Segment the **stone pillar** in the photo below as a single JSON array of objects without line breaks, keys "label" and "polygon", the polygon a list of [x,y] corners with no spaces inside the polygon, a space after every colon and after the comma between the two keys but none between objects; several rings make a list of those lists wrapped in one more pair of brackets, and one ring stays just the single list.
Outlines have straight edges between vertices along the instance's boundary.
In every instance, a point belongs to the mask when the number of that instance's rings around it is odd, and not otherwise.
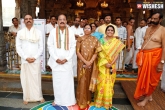
[{"label": "stone pillar", "polygon": [[36,14],[35,11],[36,13],[37,0],[31,0],[31,14],[33,18],[36,18]]},{"label": "stone pillar", "polygon": [[15,10],[15,17],[19,19],[20,19],[20,0],[15,0],[16,5]]},{"label": "stone pillar", "polygon": [[21,18],[25,18],[23,17],[27,14],[29,14],[28,11],[28,0],[21,0],[20,4],[21,8],[20,12],[21,14]]},{"label": "stone pillar", "polygon": [[46,15],[45,10],[46,4],[45,0],[40,0],[40,7],[39,18],[44,19],[46,19]]},{"label": "stone pillar", "polygon": [[7,67],[6,54],[6,50],[4,38],[3,25],[3,24],[2,20],[3,22],[2,17],[2,0],[0,0],[0,71],[4,71]]}]

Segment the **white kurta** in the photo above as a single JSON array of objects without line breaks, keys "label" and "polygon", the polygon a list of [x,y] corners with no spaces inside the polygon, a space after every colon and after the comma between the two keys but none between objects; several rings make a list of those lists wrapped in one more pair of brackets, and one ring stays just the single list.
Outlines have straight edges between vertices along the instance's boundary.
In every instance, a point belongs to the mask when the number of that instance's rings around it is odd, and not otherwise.
[{"label": "white kurta", "polygon": [[[56,38],[56,29],[53,29],[50,33],[49,38],[48,36],[48,41],[47,43],[50,55],[49,62],[48,60],[48,65],[51,67],[52,71],[53,79],[53,83],[54,95],[55,99],[54,100],[55,104],[63,106],[70,106],[75,104],[76,102],[75,98],[74,85],[74,79],[73,70],[72,59],[73,55],[75,52],[75,47],[76,43],[74,34],[70,28],[69,31],[69,50],[65,50],[64,47],[64,39],[65,31],[62,33],[60,29],[61,41],[61,48],[57,48],[56,43],[57,43]],[[67,61],[65,64],[61,65],[57,63],[56,62],[57,59],[64,60],[62,59],[67,59]]]},{"label": "white kurta", "polygon": [[18,24],[18,28],[15,28],[13,24],[11,27],[10,25],[8,32],[18,32],[21,28],[20,24],[19,26]]},{"label": "white kurta", "polygon": [[[25,35],[27,39],[22,41],[20,38],[21,34],[24,28],[22,30],[18,31],[18,33],[16,39],[16,48],[17,52],[21,58],[21,71],[20,75],[21,83],[23,90],[23,100],[26,101],[30,102],[31,101],[39,101],[43,99],[41,85],[41,71],[40,58],[42,54],[43,50],[43,40],[42,35],[40,30],[36,29],[35,30],[37,34],[39,37],[39,41],[35,42],[30,42],[28,39],[31,35],[32,37],[32,30],[29,31],[26,27],[26,35]],[[25,60],[29,57],[32,57],[36,59],[34,63],[29,63]]]},{"label": "white kurta", "polygon": [[144,27],[141,27],[143,28],[139,27],[137,28],[134,35],[136,40],[135,39],[135,44],[136,50],[134,51],[133,62],[133,68],[136,68],[134,69],[138,68],[138,67],[136,63],[136,56],[139,51],[139,48],[140,50],[144,41],[145,31],[146,33],[147,26]]},{"label": "white kurta", "polygon": [[[123,66],[124,62],[122,61],[124,61],[123,57],[124,59],[124,51],[121,51],[119,54],[119,56],[116,62],[116,69],[118,70],[122,70],[124,68],[124,64]],[[124,43],[124,39],[125,40],[127,36],[127,32],[125,27],[121,26],[122,27],[117,27],[118,31],[119,39],[122,40],[120,41]]]},{"label": "white kurta", "polygon": [[135,43],[134,41],[135,45],[136,49],[135,49],[133,58],[133,62],[132,65],[133,63],[132,67],[135,69],[139,67],[137,65],[136,62],[136,56],[139,50],[137,49],[140,49],[142,44],[141,45],[142,41],[143,38],[141,29],[143,28],[139,27],[135,30],[134,37],[135,35]]},{"label": "white kurta", "polygon": [[48,24],[46,24],[46,34],[50,33],[52,29],[53,29],[57,26],[57,24],[55,24],[55,27],[50,23]]},{"label": "white kurta", "polygon": [[[77,29],[75,26],[71,26],[70,28],[74,33],[76,35],[83,36],[84,34],[83,28],[80,28],[80,25]],[[74,77],[77,77],[77,59],[76,50],[73,56],[73,69]]]}]

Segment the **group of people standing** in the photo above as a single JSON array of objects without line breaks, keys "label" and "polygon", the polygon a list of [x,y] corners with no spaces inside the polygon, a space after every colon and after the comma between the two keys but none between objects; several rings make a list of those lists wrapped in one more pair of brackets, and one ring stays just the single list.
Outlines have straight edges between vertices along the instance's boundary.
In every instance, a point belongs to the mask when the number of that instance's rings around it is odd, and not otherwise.
[{"label": "group of people standing", "polygon": [[[100,107],[104,106],[107,110],[112,107],[112,97],[114,92],[113,89],[114,84],[116,75],[116,65],[115,63],[118,57],[119,52],[124,48],[124,44],[118,39],[114,37],[116,27],[112,25],[105,26],[100,28],[103,33],[96,32],[93,29],[94,26],[96,30],[96,24],[86,24],[83,29],[79,27],[80,18],[75,18],[75,25],[69,28],[66,24],[66,16],[62,14],[58,16],[57,26],[50,31],[47,44],[49,50],[50,58],[47,64],[52,68],[53,84],[55,100],[54,99],[53,105],[57,104],[59,105],[68,106],[76,104],[76,100],[81,110],[82,109],[86,109],[91,102],[91,96],[94,91],[95,93],[95,100],[94,102],[96,107]],[[74,75],[77,75],[77,79],[78,83],[76,90],[76,99],[75,101],[74,86],[74,80],[73,82]],[[107,15],[107,17],[110,22],[111,16]],[[91,35],[98,35],[96,37]]]},{"label": "group of people standing", "polygon": [[[78,104],[81,110],[86,109],[91,102],[91,96],[94,92],[94,105],[97,107],[104,107],[108,109],[112,107],[112,98],[114,93],[113,89],[115,81],[116,75],[116,63],[124,47],[127,46],[128,57],[130,54],[130,50],[134,47],[132,43],[133,36],[133,23],[136,21],[132,18],[130,19],[126,28],[121,25],[122,21],[120,17],[116,17],[116,25],[112,24],[110,15],[106,15],[104,19],[104,24],[98,27],[97,27],[96,23],[85,24],[83,28],[79,27],[80,18],[75,18],[75,24],[71,27],[68,26],[66,17],[64,14],[60,14],[58,17],[57,23],[52,26],[48,26],[53,28],[49,31],[47,30],[47,34],[49,35],[47,39],[47,46],[49,51],[50,57],[48,63],[52,70],[52,75],[54,94],[54,100],[52,104],[53,106],[57,105],[68,106]],[[154,13],[151,17],[151,27],[146,28],[144,39],[140,48],[134,48],[139,50],[136,60],[138,67],[138,71],[137,86],[135,92],[134,99],[140,99],[140,97],[145,96],[138,104],[140,106],[144,106],[148,101],[152,101],[152,94],[158,84],[161,74],[163,70],[163,66],[165,58],[165,38],[162,36],[165,36],[165,28],[160,25],[163,17],[161,13]],[[26,27],[18,31],[16,38],[16,48],[22,62],[21,67],[21,82],[23,90],[23,96],[24,104],[33,101],[37,101],[44,102],[44,99],[42,95],[41,80],[40,57],[43,51],[43,38],[41,32],[33,26],[33,19],[31,15],[26,15],[24,18],[24,22]],[[77,76],[78,85],[76,89],[76,97],[75,99],[74,84],[74,76]],[[127,45],[124,45],[121,39],[127,39]],[[138,33],[135,37],[135,41],[138,40]]]}]

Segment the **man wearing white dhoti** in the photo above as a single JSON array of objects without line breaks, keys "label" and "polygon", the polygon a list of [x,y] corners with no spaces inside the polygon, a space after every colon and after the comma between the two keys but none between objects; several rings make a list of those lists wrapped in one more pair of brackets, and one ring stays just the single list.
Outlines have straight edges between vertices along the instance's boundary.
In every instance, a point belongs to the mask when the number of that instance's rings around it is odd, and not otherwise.
[{"label": "man wearing white dhoti", "polygon": [[[76,40],[79,36],[80,37],[84,35],[84,31],[83,28],[80,27],[80,18],[78,17],[76,17],[74,23],[74,25],[69,28],[74,32],[74,33]],[[73,56],[73,69],[74,77],[77,77],[77,59],[76,50]]]},{"label": "man wearing white dhoti", "polygon": [[[126,28],[122,26],[122,18],[120,17],[116,17],[116,20],[115,20],[118,32],[118,38],[119,36],[118,40],[119,38],[124,44],[124,40],[125,41],[127,37],[127,33]],[[124,61],[123,63],[124,59],[125,54],[124,56],[124,51],[121,51],[119,54],[119,56],[116,62],[116,68],[119,72],[119,70],[123,70],[124,68]]]},{"label": "man wearing white dhoti", "polygon": [[49,35],[47,44],[48,46],[50,57],[48,63],[52,70],[52,78],[53,82],[54,96],[55,98],[52,104],[54,106],[55,104],[63,106],[69,106],[74,105],[76,104],[74,88],[74,80],[72,60],[73,55],[75,51],[75,48],[76,44],[74,32],[69,28],[66,25],[67,21],[66,20],[66,16],[62,14],[58,16],[58,22],[57,20],[58,25],[56,28],[51,31]]},{"label": "man wearing white dhoti", "polygon": [[133,53],[134,49],[134,42],[133,44],[134,40],[133,27],[133,26],[135,22],[135,19],[134,18],[130,18],[127,27],[126,25],[127,35],[127,40],[126,44],[127,50],[125,56],[125,60],[124,60],[126,68],[125,66],[125,69],[129,69],[128,70],[130,69],[129,64],[132,64]]},{"label": "man wearing white dhoti", "polygon": [[140,50],[144,40],[143,40],[145,35],[146,27],[146,22],[148,22],[144,19],[143,18],[140,22],[140,24],[138,28],[136,29],[134,34],[135,38],[135,49],[133,59],[133,65],[132,66],[134,67],[132,67],[134,70],[134,72],[137,72],[137,69],[138,67],[136,63],[136,56],[139,51]]},{"label": "man wearing white dhoti", "polygon": [[20,75],[21,83],[23,91],[23,96],[24,104],[28,104],[28,102],[33,102],[37,101],[44,102],[43,95],[42,97],[41,80],[41,60],[40,58],[42,54],[43,50],[43,40],[42,36],[41,31],[33,27],[33,19],[31,15],[26,15],[24,18],[24,22],[26,26],[27,27],[25,27],[19,31],[18,32],[16,39],[16,48],[17,52],[21,58],[21,71]]}]

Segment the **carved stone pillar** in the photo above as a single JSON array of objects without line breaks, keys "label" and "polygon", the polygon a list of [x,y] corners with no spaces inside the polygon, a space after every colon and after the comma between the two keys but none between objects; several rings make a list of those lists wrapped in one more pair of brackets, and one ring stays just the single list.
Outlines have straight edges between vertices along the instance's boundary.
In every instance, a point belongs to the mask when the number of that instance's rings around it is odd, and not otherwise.
[{"label": "carved stone pillar", "polygon": [[24,18],[25,15],[28,14],[28,0],[21,0],[20,5],[21,3],[20,7],[21,5],[21,11],[20,9],[21,14],[21,18]]},{"label": "carved stone pillar", "polygon": [[16,16],[19,20],[20,18],[20,0],[15,0],[16,5],[15,10],[15,18]]},{"label": "carved stone pillar", "polygon": [[3,22],[2,17],[2,0],[0,0],[0,71],[3,71],[7,68],[6,64],[7,66],[6,57],[6,49],[4,39],[3,25],[3,24],[2,20]]},{"label": "carved stone pillar", "polygon": [[31,14],[33,18],[36,18],[36,14],[35,11],[36,13],[37,0],[32,0],[30,1],[31,7]]},{"label": "carved stone pillar", "polygon": [[39,18],[44,19],[46,18],[45,7],[46,7],[45,3],[46,4],[45,0],[40,0],[40,7]]}]

